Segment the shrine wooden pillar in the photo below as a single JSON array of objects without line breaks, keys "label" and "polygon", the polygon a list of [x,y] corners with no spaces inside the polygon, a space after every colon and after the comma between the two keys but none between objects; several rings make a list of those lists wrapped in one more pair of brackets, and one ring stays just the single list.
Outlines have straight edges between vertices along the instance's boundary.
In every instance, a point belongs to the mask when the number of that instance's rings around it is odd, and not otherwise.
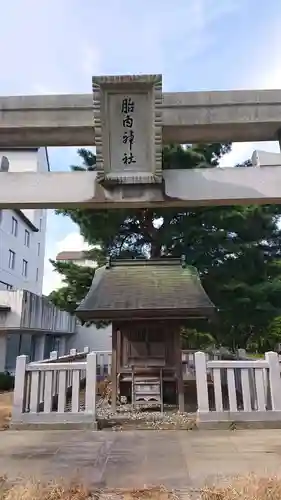
[{"label": "shrine wooden pillar", "polygon": [[184,412],[185,410],[184,399],[184,386],[183,377],[182,366],[181,345],[181,341],[180,332],[176,331],[174,335],[175,354],[176,362],[176,371],[177,381],[178,403],[178,408],[180,412]]},{"label": "shrine wooden pillar", "polygon": [[114,413],[116,411],[117,397],[117,330],[113,323],[112,328],[112,359],[111,376],[112,380],[111,381],[112,390],[111,403],[111,408]]}]

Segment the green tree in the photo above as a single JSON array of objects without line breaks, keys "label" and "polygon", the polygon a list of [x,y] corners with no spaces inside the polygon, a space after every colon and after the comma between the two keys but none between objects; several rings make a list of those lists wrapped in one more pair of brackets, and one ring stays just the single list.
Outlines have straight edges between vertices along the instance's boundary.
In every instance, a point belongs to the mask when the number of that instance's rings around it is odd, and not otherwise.
[{"label": "green tree", "polygon": [[[226,207],[218,206],[199,208],[120,209],[116,210],[86,210],[76,209],[58,211],[77,223],[84,238],[93,247],[99,246],[99,250],[95,249],[88,255],[99,263],[104,261],[106,255],[125,257],[149,256],[153,257],[176,256],[186,255],[188,263],[197,267],[206,290],[219,310],[219,321],[206,325],[209,334],[220,344],[236,347],[246,347],[249,342],[264,335],[269,323],[280,313],[280,274],[278,260],[280,252],[279,206],[238,206]],[[230,150],[230,145],[213,144],[184,147],[172,145],[163,149],[163,167],[171,169],[217,167],[222,156]],[[65,287],[51,294],[51,300],[62,308],[73,311],[88,290],[94,273],[92,268],[82,270],[73,264],[57,262],[53,266],[64,278]],[[74,170],[94,170],[96,157],[86,149],[80,149],[78,153],[82,161],[82,166],[71,167]],[[246,160],[245,165],[251,165]]]},{"label": "green tree", "polygon": [[201,332],[199,328],[190,328],[186,327],[182,327],[181,334],[181,341],[182,349],[204,349],[212,347],[216,344],[216,341],[212,334],[208,332]]},{"label": "green tree", "polygon": [[51,260],[51,261],[55,268],[59,270],[59,272],[63,277],[63,281],[64,285],[58,290],[51,292],[49,298],[54,305],[63,310],[73,313],[88,291],[90,287],[95,271],[92,267],[84,266],[79,266],[70,262],[61,262],[57,263]]}]

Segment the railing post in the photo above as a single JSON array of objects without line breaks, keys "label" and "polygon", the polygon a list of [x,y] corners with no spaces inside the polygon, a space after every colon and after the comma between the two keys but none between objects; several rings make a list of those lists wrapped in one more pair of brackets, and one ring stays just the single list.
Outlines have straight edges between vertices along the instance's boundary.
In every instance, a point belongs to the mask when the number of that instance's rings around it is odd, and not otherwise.
[{"label": "railing post", "polygon": [[53,360],[57,360],[58,358],[58,353],[57,351],[54,351],[50,352],[50,359]]},{"label": "railing post", "polygon": [[109,377],[111,375],[112,359],[112,355],[110,352],[108,355],[108,373]]},{"label": "railing post", "polygon": [[105,366],[104,361],[105,357],[103,352],[102,352],[100,353],[99,354],[99,363],[100,369],[99,374],[102,380],[104,378],[105,368]]},{"label": "railing post", "polygon": [[25,391],[26,375],[25,377],[26,371],[27,357],[26,355],[22,355],[17,357],[16,364],[15,378],[15,382],[13,398],[13,404],[12,419],[16,421],[20,420],[22,414],[24,410]]},{"label": "railing post", "polygon": [[181,360],[182,368],[183,378],[187,377],[188,375],[188,355],[186,353],[182,351],[181,354]]},{"label": "railing post", "polygon": [[198,412],[209,412],[209,405],[208,392],[207,377],[206,360],[206,356],[204,352],[195,352],[195,366],[196,382],[197,398]]},{"label": "railing post", "polygon": [[77,352],[77,349],[73,348],[71,349],[70,350],[70,356],[76,356]]},{"label": "railing post", "polygon": [[281,389],[280,368],[278,354],[275,352],[268,352],[265,354],[265,358],[269,365],[269,379],[271,396],[272,406],[272,410],[277,411],[281,411]]},{"label": "railing post", "polygon": [[97,365],[97,354],[94,352],[92,352],[87,355],[86,370],[86,383],[85,406],[85,413],[93,415],[93,421],[96,422],[96,381],[97,377],[96,373]]},{"label": "railing post", "polygon": [[88,354],[90,350],[88,346],[85,346],[83,350],[84,353],[87,354]]},{"label": "railing post", "polygon": [[247,355],[246,350],[242,348],[238,348],[237,353],[237,355],[238,359],[244,360],[242,359],[247,359]]}]

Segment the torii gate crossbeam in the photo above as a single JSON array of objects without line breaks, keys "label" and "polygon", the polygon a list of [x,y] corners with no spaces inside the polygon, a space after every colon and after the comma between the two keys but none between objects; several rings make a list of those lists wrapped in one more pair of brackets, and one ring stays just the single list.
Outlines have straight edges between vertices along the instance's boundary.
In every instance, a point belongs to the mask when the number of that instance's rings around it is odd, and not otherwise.
[{"label": "torii gate crossbeam", "polygon": [[235,169],[227,168],[209,168],[190,170],[162,170],[162,145],[171,142],[179,143],[279,140],[281,123],[281,90],[218,92],[205,92],[162,94],[162,75],[127,75],[93,77],[93,96],[70,96],[12,97],[0,98],[0,147],[10,148],[31,146],[96,145],[97,153],[97,172],[22,173],[0,172],[0,208],[26,208],[89,207],[93,208],[142,207],[177,207],[215,205],[281,203],[281,154],[254,153],[253,167]]},{"label": "torii gate crossbeam", "polygon": [[134,208],[163,206],[168,207],[207,206],[220,205],[281,203],[281,154],[257,152],[253,156],[255,166],[251,167],[231,168],[212,168],[188,170],[168,170],[163,172],[164,186],[157,185],[147,190],[143,187],[131,187],[130,197],[122,197],[123,190],[126,186],[116,188],[115,192],[108,191],[97,182],[97,172],[91,172],[9,173],[0,172],[0,208],[69,208],[80,207],[96,209],[107,208],[118,208],[130,207]]},{"label": "torii gate crossbeam", "polygon": [[[169,143],[224,142],[271,141],[278,140],[279,131],[281,127],[281,90],[249,90],[245,91],[188,92],[176,93],[163,93],[163,143]],[[93,123],[93,94],[75,95],[18,96],[12,97],[0,97],[0,148],[38,146],[87,146],[95,143],[95,137]]]}]

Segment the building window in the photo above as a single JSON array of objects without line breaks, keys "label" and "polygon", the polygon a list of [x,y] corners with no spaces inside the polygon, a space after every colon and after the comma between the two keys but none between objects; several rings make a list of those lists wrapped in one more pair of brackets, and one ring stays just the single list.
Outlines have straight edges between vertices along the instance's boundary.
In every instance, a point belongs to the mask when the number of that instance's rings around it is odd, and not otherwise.
[{"label": "building window", "polygon": [[27,261],[23,259],[22,268],[22,275],[26,277],[27,277],[28,266],[28,262]]},{"label": "building window", "polygon": [[38,257],[40,254],[40,243],[38,243],[37,249]]},{"label": "building window", "polygon": [[36,272],[36,281],[38,281],[39,277],[39,270],[37,267]]},{"label": "building window", "polygon": [[10,249],[9,252],[9,267],[10,269],[14,269],[15,267],[15,260],[16,256],[15,252]]},{"label": "building window", "polygon": [[18,232],[18,222],[16,218],[14,217],[12,217],[12,234],[15,236],[17,236]]},{"label": "building window", "polygon": [[30,245],[30,232],[27,230],[25,230],[25,240],[24,242],[25,246],[29,247]]}]

